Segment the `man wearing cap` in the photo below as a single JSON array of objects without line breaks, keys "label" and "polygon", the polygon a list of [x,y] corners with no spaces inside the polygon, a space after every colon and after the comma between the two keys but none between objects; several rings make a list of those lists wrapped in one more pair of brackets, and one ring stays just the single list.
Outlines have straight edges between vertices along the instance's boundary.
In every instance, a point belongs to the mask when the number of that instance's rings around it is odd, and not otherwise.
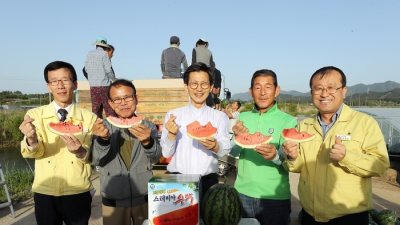
[{"label": "man wearing cap", "polygon": [[[194,49],[193,47],[192,58],[192,65],[198,62],[200,62],[204,63],[209,67],[210,67],[213,73],[214,73],[214,69],[215,67],[212,54],[210,50],[208,48],[209,44],[204,38],[200,38],[196,43],[196,47]],[[206,101],[206,105],[210,107],[214,107],[214,100],[213,93],[209,94]]]},{"label": "man wearing cap", "polygon": [[214,68],[214,64],[213,57],[211,52],[208,48],[209,44],[204,38],[200,38],[196,43],[196,47],[194,49],[193,47],[192,58],[192,64],[194,64],[198,62],[203,62],[213,70]]},{"label": "man wearing cap", "polygon": [[170,39],[170,47],[164,50],[163,49],[161,60],[161,68],[163,76],[162,78],[165,79],[174,79],[181,78],[181,63],[183,66],[183,72],[185,72],[188,66],[187,64],[187,60],[185,54],[179,49],[180,41],[178,37],[173,35]]},{"label": "man wearing cap", "polygon": [[104,93],[108,93],[108,88],[112,81],[116,80],[115,76],[111,67],[112,67],[109,55],[108,54],[110,47],[107,43],[107,39],[103,37],[97,37],[96,42],[92,43],[92,45],[96,45],[96,49],[89,52],[86,59],[84,69],[88,75],[88,79],[90,87],[91,98],[92,104],[92,112],[96,114],[100,118],[102,118],[102,114],[103,108],[107,116],[114,115],[114,111],[108,103],[108,96]]}]

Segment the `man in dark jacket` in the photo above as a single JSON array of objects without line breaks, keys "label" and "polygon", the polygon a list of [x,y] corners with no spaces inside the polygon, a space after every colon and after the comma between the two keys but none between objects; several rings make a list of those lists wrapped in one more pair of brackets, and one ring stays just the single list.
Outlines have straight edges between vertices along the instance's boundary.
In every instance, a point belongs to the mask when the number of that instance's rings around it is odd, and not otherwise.
[{"label": "man in dark jacket", "polygon": [[[152,167],[152,163],[158,161],[161,156],[161,148],[158,141],[157,134],[157,129],[154,123],[144,120],[140,123],[133,124],[130,128],[119,128],[101,119],[97,119],[93,127],[93,133],[94,135],[92,147],[93,154],[92,164],[96,166],[100,166],[100,178],[102,201],[103,225],[109,225],[113,224],[130,225],[132,220],[134,224],[142,224],[148,217],[147,181],[153,176]],[[132,82],[124,79],[118,79],[110,85],[108,95],[109,99],[109,103],[120,119],[130,119],[137,116],[135,114],[137,102],[136,90]]]}]

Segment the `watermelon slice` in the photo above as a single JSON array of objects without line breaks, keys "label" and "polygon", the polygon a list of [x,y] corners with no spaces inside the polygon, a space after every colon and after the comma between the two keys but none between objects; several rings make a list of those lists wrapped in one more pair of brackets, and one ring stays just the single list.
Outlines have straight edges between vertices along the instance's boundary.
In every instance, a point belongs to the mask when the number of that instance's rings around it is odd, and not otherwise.
[{"label": "watermelon slice", "polygon": [[238,145],[244,148],[252,149],[259,145],[268,143],[274,138],[271,136],[265,136],[259,132],[257,132],[253,134],[245,133],[240,134],[234,138],[234,142]]},{"label": "watermelon slice", "polygon": [[307,133],[308,132],[303,131],[299,133],[295,128],[290,128],[292,129],[285,129],[282,131],[281,136],[284,140],[289,141],[295,141],[299,143],[309,141],[315,138],[315,134],[312,135]]},{"label": "watermelon slice", "polygon": [[123,118],[111,116],[109,116],[106,118],[108,122],[109,122],[114,126],[120,128],[129,128],[133,126],[135,124],[140,124],[142,121],[142,117],[140,116],[136,116],[138,117],[133,116],[130,118]]},{"label": "watermelon slice", "polygon": [[75,125],[70,121],[66,122],[60,122],[56,123],[50,122],[48,125],[48,129],[52,132],[58,135],[72,134],[73,135],[79,135],[83,133],[83,126],[81,121],[79,124]]},{"label": "watermelon slice", "polygon": [[199,140],[208,137],[214,137],[217,131],[217,128],[213,127],[209,121],[205,126],[199,125],[201,124],[197,121],[194,121],[194,122],[188,125],[187,126],[187,135],[192,138],[196,140]]}]

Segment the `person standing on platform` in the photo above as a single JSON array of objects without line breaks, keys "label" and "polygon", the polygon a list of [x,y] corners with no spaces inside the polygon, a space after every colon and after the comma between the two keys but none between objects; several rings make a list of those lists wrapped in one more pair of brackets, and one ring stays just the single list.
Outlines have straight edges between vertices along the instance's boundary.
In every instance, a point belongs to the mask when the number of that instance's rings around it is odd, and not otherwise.
[{"label": "person standing on platform", "polygon": [[183,72],[185,72],[188,66],[187,64],[187,60],[185,54],[179,49],[180,41],[179,37],[173,35],[170,39],[170,47],[164,50],[163,50],[161,58],[161,70],[163,75],[162,79],[176,79],[181,78],[181,63],[183,66]]},{"label": "person standing on platform", "polygon": [[108,97],[104,94],[108,92],[108,88],[111,83],[116,80],[115,76],[113,72],[110,57],[107,52],[111,49],[107,43],[107,39],[103,37],[97,37],[96,42],[92,43],[92,45],[96,45],[96,49],[89,52],[86,58],[85,65],[84,69],[88,75],[88,79],[90,87],[91,98],[92,106],[92,110],[99,118],[103,118],[102,113],[104,108],[106,116],[114,115],[114,112],[111,107],[108,103]]}]

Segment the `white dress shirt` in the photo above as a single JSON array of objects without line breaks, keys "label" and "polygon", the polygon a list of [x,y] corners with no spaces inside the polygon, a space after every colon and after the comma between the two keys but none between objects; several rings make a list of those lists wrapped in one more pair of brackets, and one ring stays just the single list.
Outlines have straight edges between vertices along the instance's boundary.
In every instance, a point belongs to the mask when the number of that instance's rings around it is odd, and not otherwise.
[{"label": "white dress shirt", "polygon": [[[211,108],[206,105],[199,109],[196,108],[190,104],[189,105],[169,111],[166,115],[162,132],[161,141],[162,152],[163,156],[167,158],[173,156],[171,161],[166,168],[170,172],[178,172],[184,174],[200,174],[203,176],[213,173],[217,173],[219,171],[218,166],[218,156],[223,156],[229,153],[231,149],[230,141],[228,137],[228,123],[229,119],[226,114],[217,110]],[[219,149],[218,153],[208,150],[200,143],[187,135],[186,126],[197,120],[201,125],[205,125],[209,122],[211,122],[212,126],[217,128],[217,132],[214,138],[216,139],[219,145]],[[175,121],[179,129],[175,142],[168,139],[168,131],[165,127],[166,122],[170,119],[171,114],[177,117]]]}]

